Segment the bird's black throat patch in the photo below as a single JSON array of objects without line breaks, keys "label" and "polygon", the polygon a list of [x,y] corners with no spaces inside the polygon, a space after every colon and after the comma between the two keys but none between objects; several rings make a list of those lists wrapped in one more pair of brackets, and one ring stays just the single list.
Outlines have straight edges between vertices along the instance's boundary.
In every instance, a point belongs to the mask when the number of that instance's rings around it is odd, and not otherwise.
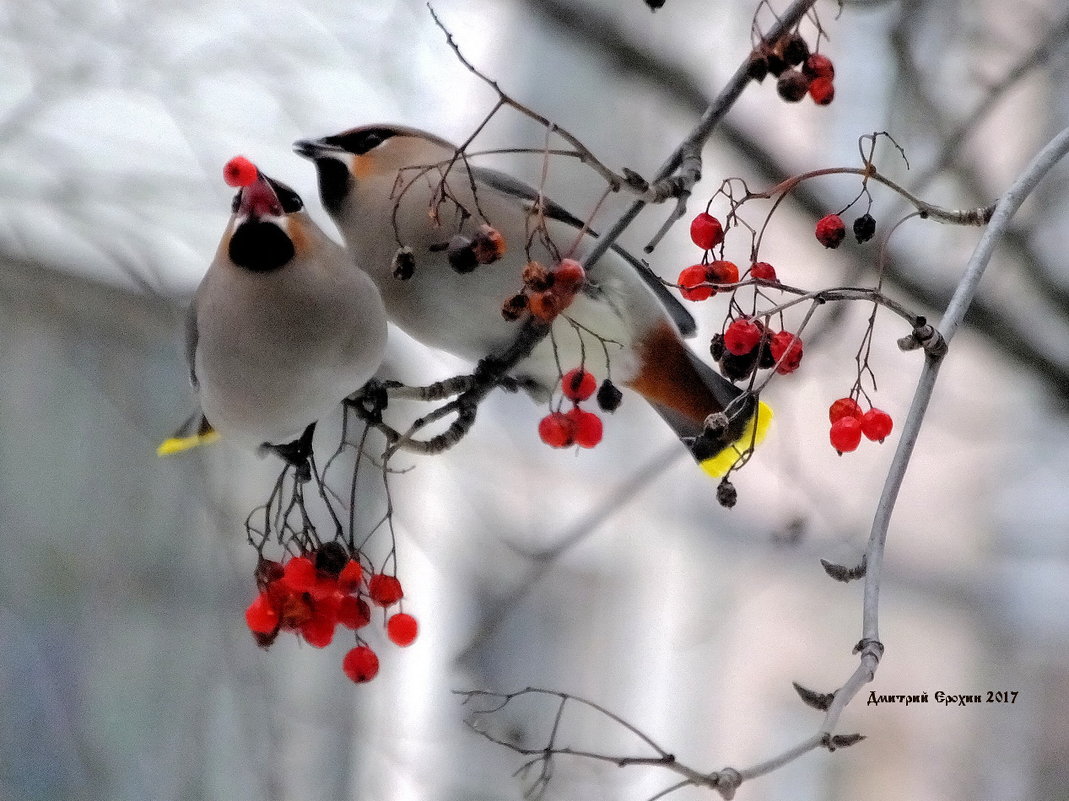
[{"label": "bird's black throat patch", "polygon": [[275,223],[258,220],[249,220],[240,225],[231,238],[228,250],[230,258],[236,265],[254,272],[267,272],[275,270],[287,264],[295,255],[294,245],[288,235]]},{"label": "bird's black throat patch", "polygon": [[327,211],[334,214],[340,213],[345,197],[349,192],[352,179],[349,169],[339,160],[327,157],[316,159],[315,164],[317,169],[319,189],[322,202]]}]

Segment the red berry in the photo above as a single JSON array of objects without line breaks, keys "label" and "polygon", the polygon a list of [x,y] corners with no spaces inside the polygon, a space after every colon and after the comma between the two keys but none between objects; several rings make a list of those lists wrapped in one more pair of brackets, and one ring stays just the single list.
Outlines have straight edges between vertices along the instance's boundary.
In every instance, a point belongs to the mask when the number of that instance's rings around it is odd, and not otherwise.
[{"label": "red berry", "polygon": [[505,254],[507,247],[505,240],[500,232],[487,224],[483,224],[472,238],[472,249],[478,264],[490,264],[500,259]]},{"label": "red berry", "polygon": [[708,250],[720,244],[724,239],[724,233],[722,225],[718,219],[706,212],[702,212],[693,219],[690,226],[690,234],[693,242],[700,248]]},{"label": "red berry", "polygon": [[893,423],[891,416],[882,410],[875,408],[870,408],[860,419],[862,433],[870,440],[882,442],[892,431]]},{"label": "red berry", "polygon": [[825,78],[830,79],[834,78],[835,72],[834,66],[831,60],[825,56],[819,53],[814,53],[809,55],[802,67],[802,72],[812,79]]},{"label": "red berry", "polygon": [[245,619],[248,627],[253,633],[268,634],[273,632],[279,627],[280,621],[279,615],[267,593],[261,592],[245,610]]},{"label": "red berry", "polygon": [[856,417],[843,417],[832,423],[829,436],[831,444],[839,453],[854,451],[860,443],[862,432],[861,422]]},{"label": "red berry", "polygon": [[337,622],[340,604],[341,600],[347,596],[335,592],[330,595],[317,600],[313,604],[315,616],[328,619],[333,623]]},{"label": "red berry", "polygon": [[584,401],[593,395],[597,388],[597,381],[592,374],[580,368],[569,370],[562,378],[562,391],[565,397],[574,401]]},{"label": "red berry", "polygon": [[678,276],[677,283],[684,298],[693,301],[701,301],[707,299],[716,293],[712,287],[700,285],[707,281],[707,270],[706,265],[696,264],[682,270]]},{"label": "red berry", "polygon": [[330,617],[316,614],[301,624],[299,631],[304,640],[314,647],[319,648],[324,648],[332,642],[336,621]]},{"label": "red berry", "polygon": [[337,584],[338,591],[345,594],[354,594],[358,589],[362,581],[363,575],[363,568],[358,560],[352,559],[347,562],[338,575]]},{"label": "red berry", "polygon": [[817,222],[815,229],[815,235],[818,241],[827,248],[837,248],[845,237],[846,233],[845,224],[839,215],[835,214],[828,214]]},{"label": "red berry", "polygon": [[761,328],[749,318],[738,318],[731,323],[724,332],[724,345],[728,352],[740,356],[750,353],[759,343],[763,334]]},{"label": "red berry", "polygon": [[224,165],[223,175],[224,180],[230,187],[244,187],[250,185],[257,179],[259,172],[255,165],[244,156],[236,156]]},{"label": "red berry", "polygon": [[574,425],[569,417],[564,413],[558,411],[550,413],[539,422],[538,430],[540,437],[544,443],[554,448],[563,448],[574,444]]},{"label": "red berry", "polygon": [[554,280],[554,286],[564,290],[574,292],[586,281],[586,273],[581,263],[576,260],[567,258],[561,260],[552,273]]},{"label": "red berry", "polygon": [[766,262],[756,262],[750,266],[750,276],[753,278],[773,282],[778,280],[776,272],[773,266]]},{"label": "red berry", "polygon": [[529,296],[529,307],[531,314],[543,322],[552,322],[565,307],[559,295],[551,289],[544,291],[532,292]]},{"label": "red berry", "polygon": [[848,397],[838,399],[831,404],[829,408],[829,420],[833,423],[844,417],[851,417],[859,419],[862,417],[862,410],[859,404],[853,399]]},{"label": "red berry", "polygon": [[521,277],[525,287],[532,292],[543,292],[549,289],[555,282],[553,275],[545,266],[535,261],[530,261],[525,266],[522,272]]},{"label": "red berry", "polygon": [[354,683],[362,683],[370,681],[377,675],[379,668],[379,659],[373,650],[366,646],[357,646],[349,651],[342,660],[342,667],[344,672]]},{"label": "red berry", "polygon": [[814,78],[809,85],[809,93],[814,102],[819,105],[827,105],[831,103],[834,98],[835,92],[832,78],[822,78]]},{"label": "red berry", "polygon": [[276,601],[280,619],[280,626],[283,630],[292,631],[298,630],[302,624],[313,616],[314,610],[311,602],[305,593],[288,593]]},{"label": "red berry", "polygon": [[772,336],[769,346],[770,353],[776,364],[776,372],[780,374],[788,374],[798,369],[803,355],[803,347],[802,342],[799,338],[787,331],[781,331]]},{"label": "red berry", "polygon": [[380,606],[387,607],[399,601],[404,596],[401,584],[395,576],[384,574],[373,574],[369,580],[368,585],[368,592],[373,602]]},{"label": "red berry", "polygon": [[584,448],[593,448],[602,440],[603,432],[603,423],[597,414],[576,407],[566,414],[572,424],[574,433],[573,438],[575,444]]},{"label": "red berry", "polygon": [[336,577],[318,570],[315,581],[312,586],[308,591],[311,596],[317,603],[326,599],[332,598],[338,591],[338,582]]},{"label": "red berry", "polygon": [[414,642],[418,633],[418,623],[414,617],[406,613],[398,613],[391,616],[387,622],[387,637],[398,646],[408,646]]},{"label": "red berry", "polygon": [[339,600],[337,611],[337,621],[342,625],[350,629],[356,630],[370,623],[371,613],[369,605],[362,599],[347,594]]},{"label": "red berry", "polygon": [[733,284],[739,282],[739,271],[737,265],[730,261],[718,260],[710,263],[706,268],[707,272],[708,280],[718,284]]},{"label": "red berry", "polygon": [[581,286],[565,282],[558,284],[556,278],[556,273],[550,273],[554,276],[552,286],[545,291],[529,293],[529,307],[532,314],[547,322],[551,322],[559,314],[567,309],[573,302]]},{"label": "red berry", "polygon": [[308,592],[315,586],[317,578],[316,570],[312,560],[304,556],[298,556],[290,559],[284,566],[283,581],[293,592]]}]

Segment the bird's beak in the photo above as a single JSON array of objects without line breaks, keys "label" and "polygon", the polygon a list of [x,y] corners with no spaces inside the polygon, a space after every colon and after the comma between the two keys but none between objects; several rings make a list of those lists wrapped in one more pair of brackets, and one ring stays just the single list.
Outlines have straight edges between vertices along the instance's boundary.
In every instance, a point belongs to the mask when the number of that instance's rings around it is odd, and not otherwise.
[{"label": "bird's beak", "polygon": [[328,157],[338,158],[347,153],[344,149],[336,145],[328,143],[323,139],[303,139],[296,141],[293,145],[293,150],[299,155],[314,161],[321,158]]},{"label": "bird's beak", "polygon": [[259,218],[266,216],[283,216],[284,212],[281,204],[274,189],[264,175],[260,173],[254,182],[243,188],[238,206],[237,213],[248,217]]}]

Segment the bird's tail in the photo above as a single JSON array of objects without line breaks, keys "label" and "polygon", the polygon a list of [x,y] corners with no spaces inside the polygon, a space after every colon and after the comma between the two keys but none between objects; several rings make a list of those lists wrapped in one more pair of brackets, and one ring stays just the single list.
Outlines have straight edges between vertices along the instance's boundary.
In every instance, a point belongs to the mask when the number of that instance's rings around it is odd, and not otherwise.
[{"label": "bird's tail", "polygon": [[158,456],[162,457],[185,451],[201,445],[208,444],[217,440],[219,435],[207,420],[202,413],[198,411],[185,421],[173,435],[162,442],[158,447],[156,452]]},{"label": "bird's tail", "polygon": [[[644,396],[672,428],[705,472],[716,478],[724,476],[740,458],[763,440],[773,417],[771,408],[733,384],[696,357],[669,325],[665,324],[655,330],[643,340],[640,353],[640,370],[629,385]],[[721,413],[727,416],[723,426],[707,425],[710,416]]]}]

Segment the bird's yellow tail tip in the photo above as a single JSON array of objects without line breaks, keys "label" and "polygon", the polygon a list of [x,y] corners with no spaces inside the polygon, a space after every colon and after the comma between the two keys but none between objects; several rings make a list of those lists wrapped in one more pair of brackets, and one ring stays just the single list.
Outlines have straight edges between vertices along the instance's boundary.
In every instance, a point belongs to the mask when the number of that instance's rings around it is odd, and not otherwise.
[{"label": "bird's yellow tail tip", "polygon": [[219,435],[201,415],[194,415],[174,434],[160,443],[156,450],[157,456],[163,457],[186,451],[202,445],[206,445],[214,442],[219,439]]},{"label": "bird's yellow tail tip", "polygon": [[701,469],[713,478],[721,478],[730,470],[744,453],[762,442],[767,433],[774,415],[772,409],[763,402],[759,402],[758,409],[746,426],[743,432],[737,439],[715,455],[700,462]]}]

